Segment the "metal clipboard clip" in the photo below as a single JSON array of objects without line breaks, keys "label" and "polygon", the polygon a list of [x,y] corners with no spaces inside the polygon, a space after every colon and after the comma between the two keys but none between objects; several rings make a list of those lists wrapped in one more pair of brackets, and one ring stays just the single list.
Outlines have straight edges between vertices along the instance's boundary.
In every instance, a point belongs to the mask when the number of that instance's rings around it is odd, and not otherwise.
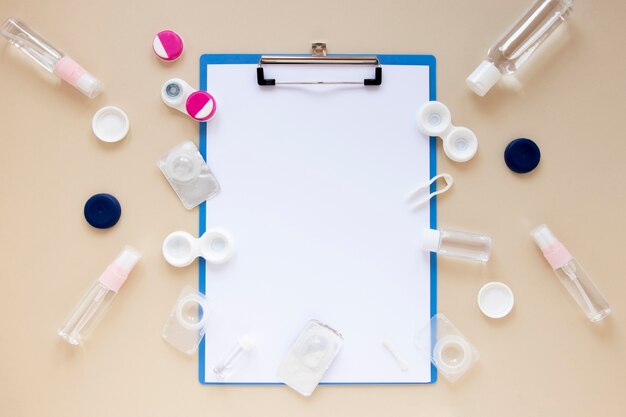
[{"label": "metal clipboard clip", "polygon": [[[260,58],[257,70],[257,81],[259,86],[265,86],[303,84],[346,84],[372,86],[381,85],[382,81],[382,66],[377,56],[327,56],[327,52],[326,43],[320,42],[312,43],[312,56],[263,56]],[[318,65],[322,64],[341,65],[370,65],[375,66],[375,74],[374,78],[360,81],[277,81],[274,79],[265,79],[263,64],[307,64]]]}]

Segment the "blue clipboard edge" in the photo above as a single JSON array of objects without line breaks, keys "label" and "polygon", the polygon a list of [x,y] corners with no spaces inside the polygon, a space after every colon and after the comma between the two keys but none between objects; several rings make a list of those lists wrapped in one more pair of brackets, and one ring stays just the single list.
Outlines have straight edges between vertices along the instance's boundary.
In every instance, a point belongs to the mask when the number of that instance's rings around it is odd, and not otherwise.
[{"label": "blue clipboard edge", "polygon": [[[429,67],[429,100],[436,101],[436,59],[434,55],[377,55],[382,65],[412,65],[416,66],[423,65]],[[200,58],[200,76],[199,85],[200,90],[207,91],[207,66],[211,64],[257,64],[262,54],[203,54]],[[225,383],[205,382],[205,339],[203,338],[199,347],[199,370],[198,375],[200,383],[206,385],[284,385],[281,383],[270,382],[248,383]],[[437,312],[437,257],[435,253],[430,253],[430,286],[431,290],[430,313],[431,319]],[[431,381],[424,383],[364,383],[360,382],[320,383],[324,385],[402,385],[431,384],[437,381],[437,369],[431,362]],[[431,178],[437,175],[436,138],[430,136],[429,141],[430,156],[429,161]],[[205,262],[203,258],[199,258],[199,292],[206,294],[206,273]],[[206,141],[201,140],[206,136],[206,122],[200,122],[199,127],[199,150],[206,161]],[[437,197],[430,199],[430,228],[437,229]],[[199,236],[206,231],[206,202],[202,202],[199,209]],[[437,184],[432,184],[429,191],[434,193]]]}]

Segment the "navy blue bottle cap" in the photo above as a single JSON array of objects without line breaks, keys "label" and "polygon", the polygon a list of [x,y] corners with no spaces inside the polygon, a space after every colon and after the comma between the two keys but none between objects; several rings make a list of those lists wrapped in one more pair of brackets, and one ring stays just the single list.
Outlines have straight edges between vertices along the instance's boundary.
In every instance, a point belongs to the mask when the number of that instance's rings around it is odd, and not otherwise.
[{"label": "navy blue bottle cap", "polygon": [[121,215],[121,206],[118,200],[113,195],[102,193],[100,194],[96,194],[89,198],[85,204],[84,209],[84,214],[85,218],[90,225],[96,228],[103,229],[109,228],[115,225],[118,221]]},{"label": "navy blue bottle cap", "polygon": [[540,161],[540,150],[536,143],[529,139],[525,138],[520,138],[514,140],[509,143],[504,152],[504,158],[507,166],[513,171],[517,173],[526,173],[531,171],[536,168]]}]

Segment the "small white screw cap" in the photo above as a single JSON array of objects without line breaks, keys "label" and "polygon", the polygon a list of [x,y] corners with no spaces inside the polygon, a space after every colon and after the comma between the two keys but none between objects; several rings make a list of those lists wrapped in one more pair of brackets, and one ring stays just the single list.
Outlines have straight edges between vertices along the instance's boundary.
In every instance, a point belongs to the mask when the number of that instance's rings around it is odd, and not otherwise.
[{"label": "small white screw cap", "polygon": [[489,282],[482,287],[478,293],[477,302],[482,313],[491,318],[502,318],[509,314],[513,307],[514,303],[514,295],[511,289],[506,285],[500,282]]},{"label": "small white screw cap", "polygon": [[492,62],[484,60],[466,80],[466,83],[473,92],[480,96],[484,96],[493,86],[500,79],[502,75],[495,65]]},{"label": "small white screw cap", "polygon": [[423,238],[422,247],[424,251],[433,252],[438,252],[440,245],[440,232],[435,229],[425,229]]}]

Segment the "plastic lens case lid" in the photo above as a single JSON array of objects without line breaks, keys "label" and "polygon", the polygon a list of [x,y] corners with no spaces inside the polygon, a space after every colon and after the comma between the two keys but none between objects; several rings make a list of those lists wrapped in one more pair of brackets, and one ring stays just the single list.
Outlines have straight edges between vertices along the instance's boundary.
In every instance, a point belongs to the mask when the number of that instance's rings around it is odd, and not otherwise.
[{"label": "plastic lens case lid", "polygon": [[341,348],[343,343],[343,338],[340,333],[328,326],[316,320],[310,320],[300,334],[282,362],[277,373],[277,377],[288,386],[304,396],[310,396],[319,383]]},{"label": "plastic lens case lid", "polygon": [[[415,340],[416,345],[421,352],[430,356],[432,363],[438,370],[448,381],[453,382],[457,380],[465,374],[479,359],[479,353],[455,326],[448,319],[445,315],[438,313],[431,320],[429,325],[417,333]],[[421,344],[423,340],[431,341],[431,346],[425,346]],[[425,335],[425,332],[430,333]]]},{"label": "plastic lens case lid", "polygon": [[210,307],[208,301],[205,296],[189,286],[185,286],[180,293],[178,298],[162,331],[162,337],[175,348],[180,351],[190,355],[195,353],[201,340],[205,333],[206,325],[208,321]]},{"label": "plastic lens case lid", "polygon": [[191,141],[186,141],[173,148],[157,162],[159,167],[185,207],[191,209],[214,196],[219,192],[220,187],[215,177],[208,167],[202,156],[199,152],[195,144]]}]

